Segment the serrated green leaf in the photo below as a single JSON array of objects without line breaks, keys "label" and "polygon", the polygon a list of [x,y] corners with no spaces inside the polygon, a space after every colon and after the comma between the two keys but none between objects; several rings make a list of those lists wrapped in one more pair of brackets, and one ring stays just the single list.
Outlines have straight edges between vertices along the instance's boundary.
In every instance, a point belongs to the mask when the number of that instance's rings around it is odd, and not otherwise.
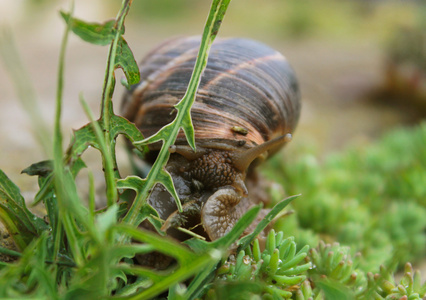
[{"label": "serrated green leaf", "polygon": [[178,209],[178,211],[182,211],[182,206],[178,195],[175,189],[173,181],[171,175],[166,170],[162,169],[157,177],[158,182],[162,184],[174,198]]},{"label": "serrated green leaf", "polygon": [[142,140],[140,140],[134,143],[136,145],[145,145],[154,143],[162,141],[167,141],[172,137],[173,131],[172,133],[173,128],[176,123],[176,121],[172,121],[174,122],[168,124],[161,128],[158,132],[153,135]]},{"label": "serrated green leaf", "polygon": [[189,145],[194,150],[196,149],[195,140],[195,135],[194,128],[192,122],[192,118],[190,112],[188,112],[184,117],[182,120],[182,129],[183,129]]},{"label": "serrated green leaf", "polygon": [[[144,139],[144,138],[140,130],[136,126],[135,124],[124,118],[116,115],[112,115],[110,122],[110,135],[114,138],[121,134],[125,136],[128,140],[134,144],[135,141],[140,141]],[[138,146],[137,148],[140,152],[145,153],[149,150],[146,146]]]},{"label": "serrated green leaf", "polygon": [[238,242],[239,244],[239,249],[243,250],[244,249],[254,240],[259,233],[263,231],[278,214],[293,200],[299,196],[300,195],[295,195],[285,199],[274,206],[270,212],[266,215],[264,219],[261,220],[252,233],[244,237]]},{"label": "serrated green leaf", "polygon": [[35,238],[39,236],[42,232],[48,229],[48,227],[42,219],[36,216],[29,211],[26,206],[25,201],[20,192],[19,188],[0,170],[0,218],[13,237],[18,247],[22,250]]},{"label": "serrated green leaf", "polygon": [[73,163],[77,158],[81,156],[86,149],[90,146],[92,146],[98,149],[100,148],[95,134],[92,125],[89,123],[79,129],[74,131],[73,136],[66,154],[67,159],[66,160],[67,164]]},{"label": "serrated green leaf", "polygon": [[153,207],[148,204],[142,208],[141,217],[146,217],[148,220],[154,227],[159,234],[164,235],[165,235],[165,232],[162,231],[161,228],[163,224],[159,219],[160,219],[158,213]]},{"label": "serrated green leaf", "polygon": [[20,172],[27,174],[31,176],[36,176],[46,177],[53,172],[53,161],[51,160],[45,160],[33,164],[28,167]]},{"label": "serrated green leaf", "polygon": [[[101,151],[101,145],[93,127],[93,123],[89,123],[74,132],[73,138],[67,151],[67,156],[66,160],[68,165],[72,165],[73,174],[78,173],[77,166],[76,166],[80,161],[83,163],[79,157],[87,148],[91,146]],[[112,115],[110,121],[109,139],[112,148],[111,152],[113,152],[115,144],[113,142],[119,134],[123,134],[131,141],[139,140],[143,138],[141,133],[134,124],[130,122],[126,119],[120,116]],[[116,167],[116,161],[111,162],[115,165],[114,171],[114,175],[117,179],[119,177],[118,170]],[[101,119],[95,122],[100,127],[105,126]],[[138,150],[142,152],[146,152],[148,148],[142,147],[138,147]],[[111,156],[115,157],[114,152]]]},{"label": "serrated green leaf", "polygon": [[140,74],[138,65],[129,46],[123,37],[121,37],[117,45],[117,50],[115,60],[115,68],[121,68],[125,75],[127,80],[126,87],[129,89],[131,85],[134,85],[140,82]]},{"label": "serrated green leaf", "polygon": [[[54,170],[49,170],[47,166],[47,168],[39,171],[38,173],[37,169],[30,171],[32,173],[24,172],[31,176],[36,175],[40,176],[39,179],[39,185],[40,189],[36,194],[33,203],[30,205],[33,207],[37,205],[40,201],[44,201],[48,199],[52,200],[51,199],[54,194],[53,189],[53,181],[54,177],[52,171]],[[75,178],[81,169],[87,167],[83,160],[81,158],[77,158],[74,162],[71,168],[72,173],[74,178]],[[23,172],[35,165],[37,168],[43,168],[44,161],[42,161],[40,166],[37,166],[40,163],[33,164],[30,167],[21,172]]]},{"label": "serrated green leaf", "polygon": [[2,170],[0,170],[0,191],[4,197],[16,202],[16,204],[20,206],[21,207],[25,207],[25,202],[23,197],[20,192],[19,188],[10,180]]},{"label": "serrated green leaf", "polygon": [[[136,221],[137,224],[140,224],[143,220],[148,219],[149,221],[160,234],[165,234],[161,230],[162,223],[158,219],[159,217],[157,211],[151,206],[147,203],[145,203],[140,210],[137,216]],[[120,189],[130,189],[135,190],[138,194],[142,190],[146,183],[146,180],[136,176],[129,176],[124,179],[117,180],[117,187]]]},{"label": "serrated green leaf", "polygon": [[183,126],[184,131],[188,142],[195,152],[195,145],[193,137],[194,133],[193,126],[188,126],[191,124],[190,109],[196,97],[196,93],[201,79],[201,76],[207,64],[208,56],[212,43],[217,35],[228,6],[231,0],[214,0],[211,7],[204,29],[202,38],[194,69],[185,95],[179,103],[175,105],[179,112],[176,118],[179,127]]},{"label": "serrated green leaf", "polygon": [[74,163],[71,168],[71,174],[73,175],[74,179],[83,168],[87,168],[87,166],[84,161],[80,158],[78,158],[78,159],[74,161]]},{"label": "serrated green leaf", "polygon": [[143,139],[143,136],[139,129],[137,128],[135,124],[120,116],[114,115],[110,118],[110,123],[111,127],[110,132],[113,137],[117,137],[120,133],[126,136],[131,142],[138,141]]},{"label": "serrated green leaf", "polygon": [[[207,64],[208,53],[212,43],[216,35],[230,1],[231,0],[214,0],[212,4],[206,24],[204,28],[203,34],[195,65],[186,93],[179,103],[174,106],[178,112],[173,122],[163,127],[158,133],[139,142],[133,143],[136,145],[141,145],[158,141],[165,140],[156,161],[147,177],[147,184],[145,188],[134,201],[128,213],[123,220],[127,223],[134,224],[136,220],[136,215],[139,208],[143,205],[142,198],[148,195],[148,191],[146,189],[150,189],[157,181],[156,176],[160,175],[170,155],[168,151],[169,147],[174,144],[181,127],[184,127],[184,131],[187,136],[188,142],[195,152],[195,144],[193,136],[193,126],[188,126],[191,122],[190,116],[190,112],[192,105],[195,100],[196,94],[201,78],[201,76]],[[173,196],[175,199],[180,212],[182,207],[175,191]]]},{"label": "serrated green leaf", "polygon": [[[93,128],[92,124],[88,123],[79,129],[74,131],[72,139],[68,148],[65,161],[68,165],[72,165],[73,174],[76,175],[83,165],[79,169],[75,169],[74,165],[81,162],[79,158],[89,146],[97,149],[101,149],[99,143]],[[143,139],[143,137],[139,129],[135,125],[124,118],[119,116],[113,115],[110,120],[110,135],[111,141],[115,140],[119,134],[124,134],[131,142]],[[96,120],[97,124],[103,129],[103,124],[102,120]],[[138,147],[139,150],[145,153],[146,149],[142,147]],[[82,160],[81,163],[85,164]]]},{"label": "serrated green leaf", "polygon": [[[112,206],[119,198],[117,189],[116,184],[116,179],[121,177],[118,170],[116,159],[114,138],[111,138],[109,122],[102,122],[104,131],[99,124],[99,122],[95,121],[93,113],[89,107],[87,103],[80,94],[80,100],[84,110],[92,125],[98,143],[100,147],[99,150],[101,154],[102,158],[102,163],[106,185],[106,189],[107,207]],[[108,116],[104,116],[104,118],[108,118]]]},{"label": "serrated green leaf", "polygon": [[[115,20],[108,21],[102,24],[98,23],[91,23],[75,18],[70,18],[70,14],[63,12],[59,12],[66,23],[70,22],[70,27],[71,31],[85,41],[94,44],[104,46],[110,44],[114,38],[116,33],[115,24]],[[124,28],[121,33],[122,35],[124,32]]]},{"label": "serrated green leaf", "polygon": [[117,180],[117,187],[120,189],[131,189],[137,191],[135,192],[140,192],[145,185],[146,184],[146,180],[141,178],[137,176],[129,176],[124,179]]}]

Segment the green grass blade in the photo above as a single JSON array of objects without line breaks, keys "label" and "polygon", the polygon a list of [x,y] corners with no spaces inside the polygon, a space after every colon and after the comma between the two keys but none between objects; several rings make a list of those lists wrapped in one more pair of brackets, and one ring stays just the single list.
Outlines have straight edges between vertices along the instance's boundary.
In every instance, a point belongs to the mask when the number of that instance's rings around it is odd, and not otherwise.
[{"label": "green grass blade", "polygon": [[92,223],[94,222],[94,218],[96,213],[96,202],[95,200],[96,196],[95,181],[94,177],[93,172],[89,170],[88,174],[89,184],[89,201],[88,201],[90,221]]},{"label": "green grass blade", "polygon": [[1,247],[0,248],[0,253],[3,254],[10,256],[19,257],[23,256],[22,255],[21,253],[13,250]]},{"label": "green grass blade", "polygon": [[[64,35],[62,40],[59,61],[56,100],[56,108],[55,112],[53,152],[54,156],[54,184],[59,210],[59,218],[63,224],[63,228],[66,233],[70,251],[77,264],[82,264],[84,257],[83,250],[79,238],[79,230],[75,225],[75,218],[79,219],[79,222],[86,223],[85,214],[84,209],[79,199],[76,189],[74,179],[70,171],[65,169],[63,161],[63,156],[61,122],[64,74],[66,47],[70,30],[70,18],[64,31]],[[72,2],[71,15],[73,10],[73,4]]]},{"label": "green grass blade", "polygon": [[137,84],[140,80],[140,74],[138,65],[129,46],[123,37],[120,38],[117,49],[117,53],[115,63],[115,68],[121,68],[125,75],[127,80],[126,83],[126,87],[128,88],[132,85]]},{"label": "green grass blade", "polygon": [[[220,249],[224,252],[234,243],[235,243],[244,231],[255,219],[261,208],[260,206],[254,206],[240,218],[230,232],[223,237],[213,242],[208,243],[200,240],[192,239],[185,242],[197,253],[202,253],[211,249]],[[191,282],[186,292],[187,299],[193,299],[197,297],[201,291],[204,286],[212,279],[213,279],[212,274],[216,268],[216,264],[211,264],[198,274],[195,277]]]},{"label": "green grass blade", "polygon": [[226,251],[233,243],[237,241],[244,231],[255,219],[261,208],[260,206],[254,206],[242,216],[234,226],[229,233],[217,240],[212,242],[207,242],[202,240],[196,239],[191,239],[184,242],[186,244],[194,251],[197,253],[203,252],[210,248],[222,249],[222,250]]},{"label": "green grass blade", "polygon": [[176,258],[179,263],[182,264],[190,263],[193,255],[192,251],[178,243],[167,238],[162,237],[157,234],[153,232],[148,231],[134,228],[124,224],[120,224],[115,227],[117,231],[130,235],[134,239],[140,242],[150,243],[154,248],[158,251],[169,256]]},{"label": "green grass blade", "polygon": [[[96,23],[90,23],[73,17],[69,14],[64,12],[59,12],[66,23],[68,23],[72,32],[78,36],[83,40],[90,43],[103,46],[110,44],[114,38],[116,33],[115,24],[115,20],[108,21],[102,24]],[[121,34],[125,33],[124,32],[124,28],[122,28]]]},{"label": "green grass blade", "polygon": [[[155,274],[149,274],[150,270],[144,269],[143,275],[150,275],[154,278],[157,278],[158,282],[150,287],[143,291],[130,296],[131,297],[118,297],[113,299],[150,299],[156,296],[165,291],[173,285],[184,281],[194,275],[205,269],[211,269],[211,265],[216,265],[219,261],[221,257],[218,251],[213,250],[203,255],[194,257],[191,263],[181,267],[177,270],[167,276],[161,277]],[[133,272],[136,272],[138,268],[134,268]],[[152,271],[151,271],[151,273],[156,273]]]},{"label": "green grass blade", "polygon": [[65,160],[68,165],[73,165],[74,161],[78,159],[89,146],[99,149],[100,147],[97,140],[94,132],[93,125],[87,123],[86,125],[77,130],[75,130],[71,141],[66,153],[66,157]]},{"label": "green grass blade", "polygon": [[85,112],[89,119],[96,135],[97,141],[100,147],[100,150],[102,154],[105,177],[106,181],[107,193],[107,203],[108,207],[113,205],[118,199],[118,195],[115,178],[116,177],[115,173],[116,165],[115,156],[110,155],[107,146],[102,130],[98,123],[94,121],[94,117],[88,105],[81,96],[80,100]]},{"label": "green grass blade", "polygon": [[147,276],[156,283],[144,290],[140,292],[127,297],[113,297],[113,299],[150,299],[165,291],[173,285],[185,280],[205,269],[211,269],[211,265],[216,265],[221,257],[218,251],[213,250],[201,256],[194,257],[191,263],[181,267],[175,271],[165,276],[149,269],[138,267],[129,267],[126,269],[122,267],[121,269],[127,271],[125,273],[136,274],[143,276]]},{"label": "green grass blade", "polygon": [[0,218],[13,237],[18,247],[22,250],[26,248],[30,242],[48,228],[44,221],[33,214],[27,209],[24,199],[20,193],[19,189],[0,169]]},{"label": "green grass blade", "polygon": [[242,238],[239,242],[239,249],[242,250],[246,248],[255,238],[260,232],[264,230],[277,215],[289,204],[296,198],[300,195],[295,195],[290,197],[289,197],[275,205],[273,208],[265,217],[256,227],[254,231],[250,234]]}]

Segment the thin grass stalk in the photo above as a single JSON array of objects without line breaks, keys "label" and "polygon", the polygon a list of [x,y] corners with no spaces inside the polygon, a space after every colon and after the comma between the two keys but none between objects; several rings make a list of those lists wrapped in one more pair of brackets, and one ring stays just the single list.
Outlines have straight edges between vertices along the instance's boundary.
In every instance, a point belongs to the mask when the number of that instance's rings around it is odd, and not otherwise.
[{"label": "thin grass stalk", "polygon": [[[104,135],[103,136],[102,130],[97,121],[95,121],[93,113],[85,100],[84,100],[80,94],[80,101],[86,114],[90,121],[93,128],[99,144],[100,150],[104,155],[105,166],[107,166],[109,170],[113,172],[113,159],[111,155],[107,155],[108,153],[107,142]],[[112,206],[115,202],[115,198],[107,197],[107,205],[108,207]],[[90,203],[94,202],[94,199],[89,202]],[[116,192],[118,191],[114,186]],[[92,211],[93,207],[89,210]],[[114,177],[111,178],[114,179]],[[93,206],[93,204],[90,205]]]},{"label": "thin grass stalk", "polygon": [[89,169],[88,175],[89,181],[89,214],[91,219],[90,222],[92,223],[94,222],[95,214],[96,214],[95,209],[96,211],[95,195],[96,191],[95,190],[95,184],[93,172],[92,173]]},{"label": "thin grass stalk", "polygon": [[64,235],[62,222],[58,221],[57,224],[57,226],[54,238],[53,260],[53,261],[57,261],[62,241],[63,241],[63,235]]},{"label": "thin grass stalk", "polygon": [[[65,61],[66,47],[70,30],[70,22],[68,20],[64,33],[61,44],[58,69],[57,82],[56,103],[54,127],[53,145],[54,173],[54,184],[59,210],[59,219],[63,224],[68,239],[69,245],[72,255],[77,263],[78,264],[83,262],[83,255],[78,246],[73,226],[72,226],[70,218],[72,218],[68,206],[73,204],[70,198],[70,194],[67,192],[65,171],[63,161],[63,151],[61,125],[62,104],[63,92],[64,75]],[[72,15],[74,8],[74,2],[71,2],[70,14]]]}]

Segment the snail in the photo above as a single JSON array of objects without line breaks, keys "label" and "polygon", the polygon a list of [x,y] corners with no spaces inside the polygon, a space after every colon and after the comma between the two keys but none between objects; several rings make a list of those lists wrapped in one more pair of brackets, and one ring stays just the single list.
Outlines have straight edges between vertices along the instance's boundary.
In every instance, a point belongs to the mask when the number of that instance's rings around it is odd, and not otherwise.
[{"label": "snail", "polygon": [[[238,219],[254,204],[265,200],[256,186],[259,182],[253,167],[279,150],[289,140],[297,124],[300,113],[300,93],[294,72],[284,57],[278,52],[259,42],[240,38],[215,39],[211,48],[206,69],[203,73],[191,114],[195,132],[196,153],[189,146],[182,131],[178,136],[174,146],[169,149],[171,154],[166,169],[172,176],[176,190],[183,203],[183,211],[179,213],[173,198],[162,185],[158,184],[152,189],[148,202],[165,222],[162,228],[174,237],[181,238],[183,234],[174,228],[179,226],[188,228],[210,240],[216,240],[230,231]],[[185,37],[168,40],[149,53],[140,64],[141,82],[130,89],[123,98],[122,115],[135,124],[145,137],[151,136],[175,118],[176,112],[174,106],[185,94],[199,49],[200,37]],[[153,161],[161,146],[157,143],[149,145],[150,150],[147,160]]]}]

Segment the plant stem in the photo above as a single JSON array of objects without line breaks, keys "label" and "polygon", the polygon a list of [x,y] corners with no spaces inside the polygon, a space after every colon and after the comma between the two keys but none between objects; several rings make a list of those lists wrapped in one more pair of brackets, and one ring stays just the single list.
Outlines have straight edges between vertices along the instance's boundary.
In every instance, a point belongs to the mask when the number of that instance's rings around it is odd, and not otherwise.
[{"label": "plant stem", "polygon": [[102,152],[103,158],[103,164],[107,191],[108,207],[118,200],[118,195],[116,186],[115,163],[106,157],[113,157],[115,154],[115,143],[112,141],[110,133],[110,119],[113,114],[112,95],[115,84],[115,79],[114,74],[117,49],[121,34],[125,18],[129,10],[132,0],[123,0],[122,5],[116,19],[116,35],[109,49],[107,66],[105,76],[101,107],[101,117],[100,117],[104,131],[104,137],[106,145],[106,152]]},{"label": "plant stem", "polygon": [[[145,203],[145,199],[147,199],[150,190],[158,181],[159,175],[161,171],[165,166],[170,155],[168,148],[174,144],[181,127],[184,126],[184,119],[190,117],[190,109],[196,97],[196,93],[201,79],[201,76],[207,64],[208,54],[211,46],[219,30],[222,19],[231,0],[213,0],[209,14],[205,25],[198,55],[187,91],[181,101],[175,106],[178,110],[178,114],[172,123],[170,135],[164,140],[163,145],[151,170],[147,177],[145,185],[137,195],[135,201],[122,221],[137,226],[138,214]],[[185,126],[191,126],[192,130],[185,129],[189,144],[194,148],[195,146],[192,123],[192,120],[190,125],[185,124]],[[175,199],[178,209],[181,210],[180,199]],[[192,136],[188,139],[188,133]]]}]

